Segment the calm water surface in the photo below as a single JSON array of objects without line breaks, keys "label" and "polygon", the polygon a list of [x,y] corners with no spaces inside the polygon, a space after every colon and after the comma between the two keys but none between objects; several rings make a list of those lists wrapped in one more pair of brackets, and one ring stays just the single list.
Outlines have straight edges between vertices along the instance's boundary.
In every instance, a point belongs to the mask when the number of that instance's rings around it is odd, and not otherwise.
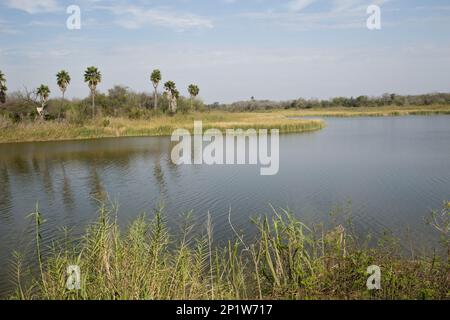
[{"label": "calm water surface", "polygon": [[123,226],[142,212],[152,213],[159,203],[164,204],[168,222],[175,226],[182,214],[191,211],[194,218],[201,224],[209,211],[213,218],[216,239],[225,239],[232,234],[227,220],[230,208],[234,226],[252,233],[249,217],[271,213],[270,206],[289,208],[298,216],[309,222],[317,222],[329,219],[329,212],[343,206],[361,231],[378,233],[384,230],[396,231],[410,229],[416,238],[432,238],[430,229],[424,225],[423,219],[431,210],[440,208],[444,199],[450,199],[450,116],[410,117],[326,119],[327,127],[321,131],[312,133],[281,135],[280,140],[280,170],[277,176],[260,176],[258,166],[174,166],[170,160],[171,143],[169,137],[147,138],[127,138],[63,142],[11,144],[0,145],[0,297],[11,289],[9,268],[12,250],[32,251],[32,224],[27,215],[34,210],[37,200],[46,222],[42,229],[43,245],[49,245],[63,226],[71,227],[75,236],[81,234],[87,223],[95,219],[99,199],[109,199],[120,204],[119,219]]}]

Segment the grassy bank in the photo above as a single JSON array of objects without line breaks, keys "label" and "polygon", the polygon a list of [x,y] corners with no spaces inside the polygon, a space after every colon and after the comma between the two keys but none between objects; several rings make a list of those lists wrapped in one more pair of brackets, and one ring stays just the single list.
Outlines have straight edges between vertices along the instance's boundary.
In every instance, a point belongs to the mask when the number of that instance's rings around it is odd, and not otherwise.
[{"label": "grassy bank", "polygon": [[209,113],[179,114],[172,116],[160,115],[148,120],[132,120],[124,118],[103,118],[87,121],[81,125],[72,124],[64,121],[48,121],[22,122],[15,124],[8,122],[0,123],[0,143],[19,142],[64,140],[87,139],[110,137],[139,136],[162,136],[171,135],[175,129],[184,128],[192,130],[194,120],[202,120],[204,129],[213,128],[223,129],[233,128],[275,129],[279,129],[281,133],[302,132],[318,130],[324,127],[324,122],[319,120],[292,120],[279,113],[240,113],[218,112],[207,112]]},{"label": "grassy bank", "polygon": [[[73,247],[67,240],[55,245],[45,260],[38,259],[39,271],[31,282],[25,280],[20,258],[16,264],[15,279],[17,290],[12,298],[21,299],[450,299],[449,257],[430,254],[426,256],[410,255],[404,256],[395,239],[389,238],[381,239],[378,246],[369,248],[362,239],[355,235],[351,225],[327,229],[321,226],[307,226],[287,212],[275,212],[272,218],[261,218],[254,221],[258,234],[254,240],[234,232],[234,240],[220,247],[215,245],[212,233],[213,226],[210,217],[203,227],[203,235],[193,234],[194,226],[186,222],[174,237],[167,227],[161,214],[157,212],[151,220],[144,217],[135,220],[124,233],[120,232],[113,213],[102,207],[97,222],[89,227],[82,241]],[[433,223],[445,237],[444,251],[448,245],[448,223],[450,204],[446,204],[443,210],[434,216]],[[67,276],[66,271],[68,265],[79,265],[81,272],[81,290],[69,291],[66,287]],[[378,265],[381,269],[381,290],[367,291],[366,284],[368,277],[365,270],[372,265]],[[35,213],[36,225],[37,253],[40,253],[39,239],[41,216]]]},{"label": "grassy bank", "polygon": [[407,106],[397,107],[393,106],[379,107],[343,108],[323,108],[309,109],[291,110],[281,111],[281,114],[291,117],[300,116],[298,117],[311,116],[334,117],[372,117],[395,116],[422,115],[450,115],[450,106],[440,105],[435,105],[431,106]]},{"label": "grassy bank", "polygon": [[310,116],[333,117],[386,116],[429,115],[450,115],[450,106],[397,107],[387,106],[389,107],[365,108],[342,108],[283,110],[272,110],[265,112],[226,112],[222,111],[206,112],[200,112],[188,114],[178,114],[174,116],[158,115],[146,120],[133,120],[117,117],[100,117],[94,120],[89,120],[79,124],[74,124],[67,121],[24,121],[15,124],[4,119],[0,119],[0,143],[89,139],[112,137],[137,136],[162,136],[171,135],[174,130],[180,128],[192,129],[194,120],[203,120],[204,130],[211,128],[226,129],[230,128],[279,129],[281,133],[289,133],[313,131],[322,129],[325,125],[325,121],[306,119],[293,119],[289,117],[306,117]]}]

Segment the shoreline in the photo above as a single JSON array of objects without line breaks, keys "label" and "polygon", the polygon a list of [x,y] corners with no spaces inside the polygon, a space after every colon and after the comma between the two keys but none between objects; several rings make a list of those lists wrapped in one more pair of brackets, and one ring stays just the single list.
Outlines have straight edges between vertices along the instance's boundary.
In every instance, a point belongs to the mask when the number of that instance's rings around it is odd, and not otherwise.
[{"label": "shoreline", "polygon": [[407,116],[421,116],[444,115],[450,115],[450,106],[440,105],[436,105],[434,106],[427,106],[393,107],[389,106],[383,107],[347,108],[336,108],[314,109],[305,109],[292,111],[288,110],[284,110],[283,112],[286,116],[293,117],[299,116],[306,117],[344,117],[342,118],[351,117],[384,117]]},{"label": "shoreline", "polygon": [[98,117],[93,120],[89,120],[82,124],[72,124],[66,121],[24,122],[6,124],[0,125],[2,132],[0,136],[0,144],[6,144],[36,142],[79,141],[126,137],[159,137],[170,136],[174,130],[181,128],[192,130],[194,120],[203,120],[205,129],[216,128],[223,132],[227,129],[279,129],[281,134],[292,133],[306,133],[320,130],[326,127],[326,122],[322,119],[310,119],[306,117],[337,117],[341,118],[352,117],[380,117],[450,115],[450,106],[430,106],[428,107],[410,107],[394,108],[390,107],[374,108],[339,108],[259,111],[251,112],[239,112],[217,111],[170,116],[157,116],[148,120],[107,117]]},{"label": "shoreline", "polygon": [[192,132],[194,121],[199,120],[203,121],[203,131],[214,128],[219,129],[222,133],[227,129],[269,129],[279,129],[281,133],[299,133],[316,131],[324,128],[326,123],[322,120],[302,119],[292,120],[280,114],[274,113],[234,113],[213,111],[215,112],[168,116],[160,116],[147,120],[134,120],[123,118],[98,117],[81,125],[71,124],[65,121],[27,122],[12,124],[3,129],[0,138],[0,144],[6,144],[36,142],[78,141],[111,138],[134,137],[158,137],[171,136],[174,130],[183,128]]}]

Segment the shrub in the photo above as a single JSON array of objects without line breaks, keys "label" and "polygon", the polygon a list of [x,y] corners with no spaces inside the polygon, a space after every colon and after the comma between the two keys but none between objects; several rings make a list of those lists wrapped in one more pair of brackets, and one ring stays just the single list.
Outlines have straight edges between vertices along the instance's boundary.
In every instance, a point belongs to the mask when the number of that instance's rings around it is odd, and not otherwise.
[{"label": "shrub", "polygon": [[66,111],[65,116],[66,119],[68,123],[76,125],[83,125],[84,123],[87,119],[87,111],[85,108],[81,107],[72,107]]}]

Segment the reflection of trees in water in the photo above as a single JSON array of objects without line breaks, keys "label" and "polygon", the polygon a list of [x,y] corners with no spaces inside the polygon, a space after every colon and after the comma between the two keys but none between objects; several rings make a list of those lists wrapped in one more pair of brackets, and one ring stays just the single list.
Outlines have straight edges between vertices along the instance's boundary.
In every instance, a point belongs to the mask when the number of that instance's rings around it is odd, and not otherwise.
[{"label": "reflection of trees in water", "polygon": [[1,166],[3,167],[0,167],[0,189],[0,218],[3,220],[9,221],[11,218],[11,210],[10,212],[11,204],[11,196],[10,183],[9,174],[7,169],[5,166]]},{"label": "reflection of trees in water", "polygon": [[90,196],[95,199],[104,202],[106,199],[106,193],[102,184],[102,182],[97,170],[96,165],[97,164],[93,164],[91,167],[89,178]]},{"label": "reflection of trees in water", "polygon": [[[81,167],[89,167],[94,159],[100,164],[100,161],[105,161],[110,165],[119,168],[124,168],[129,167],[131,162],[139,157],[144,157],[147,159],[152,156],[160,156],[165,153],[165,149],[169,144],[167,138],[153,138],[143,145],[141,142],[135,144],[132,138],[124,139],[107,139],[95,141],[81,141],[61,142],[53,144],[33,144],[14,146],[2,146],[0,152],[0,157],[4,162],[12,175],[18,174],[23,175],[30,174],[34,172],[41,173],[42,162],[48,159],[53,163],[58,163],[75,164]],[[170,158],[170,150],[167,158]]]},{"label": "reflection of trees in water", "polygon": [[[46,195],[49,200],[54,200],[55,196],[53,181],[53,173],[54,173],[52,164],[51,160],[47,157],[43,157],[39,155],[34,155],[31,159],[31,165],[33,173],[37,173],[42,179],[42,188]],[[23,171],[24,164],[21,162],[26,162],[26,158],[23,161],[16,158],[14,162],[21,163],[21,167]],[[31,174],[30,167],[27,162],[26,166],[28,170]]]},{"label": "reflection of trees in water", "polygon": [[[31,157],[32,170],[35,172],[40,173],[39,157],[35,155],[33,155],[32,159]],[[26,158],[25,161],[27,161]]]},{"label": "reflection of trees in water", "polygon": [[52,167],[51,169],[51,164],[48,159],[43,160],[43,165],[41,171],[42,173],[44,190],[46,194],[49,199],[54,200],[55,192],[54,194],[53,182],[51,173]]},{"label": "reflection of trees in water", "polygon": [[69,177],[68,177],[66,172],[64,163],[61,163],[63,177],[62,175],[63,182],[62,180],[62,198],[63,202],[66,207],[66,209],[73,208],[75,203],[73,194],[70,183]]},{"label": "reflection of trees in water", "polygon": [[171,158],[171,154],[173,147],[178,143],[174,142],[172,142],[168,144],[167,153],[166,159],[167,167],[172,176],[177,177],[175,178],[179,177],[178,165],[174,164]]},{"label": "reflection of trees in water", "polygon": [[[3,166],[1,173],[0,206],[10,206],[21,199],[24,184],[28,188],[32,187],[38,199],[43,194],[52,200],[61,196],[61,202],[68,208],[74,209],[76,206],[77,196],[85,187],[93,198],[102,200],[107,197],[104,178],[100,176],[102,172],[110,172],[114,174],[133,174],[140,163],[151,163],[155,182],[158,186],[161,197],[168,193],[167,177],[177,176],[178,167],[170,160],[171,147],[169,138],[127,138],[125,139],[110,139],[91,141],[76,141],[52,143],[34,143],[6,146],[0,146],[0,162]],[[87,170],[89,174],[84,186],[78,184],[75,175],[82,175]]]},{"label": "reflection of trees in water", "polygon": [[167,193],[167,188],[163,170],[161,164],[161,155],[160,155],[155,159],[154,164],[153,175],[157,184],[159,191],[160,197],[164,199],[166,197]]},{"label": "reflection of trees in water", "polygon": [[25,175],[31,174],[30,173],[34,170],[31,170],[29,162],[29,157],[27,157],[18,155],[14,157],[9,161],[9,159],[5,159],[5,163],[10,167],[11,171],[12,174]]}]

